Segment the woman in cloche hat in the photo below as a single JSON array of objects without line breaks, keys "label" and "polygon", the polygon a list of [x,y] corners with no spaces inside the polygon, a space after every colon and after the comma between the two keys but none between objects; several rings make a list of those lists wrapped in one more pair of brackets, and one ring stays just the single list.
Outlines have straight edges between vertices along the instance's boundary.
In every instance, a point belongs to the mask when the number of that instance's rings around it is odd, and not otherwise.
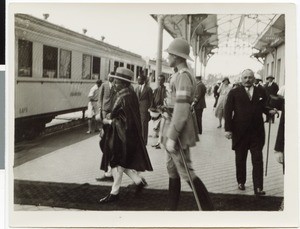
[{"label": "woman in cloche hat", "polygon": [[114,180],[111,191],[108,195],[101,199],[100,198],[100,203],[108,203],[116,201],[119,199],[119,194],[123,173],[129,176],[133,180],[136,185],[136,193],[138,193],[148,184],[139,176],[136,171],[153,171],[152,167],[141,133],[141,120],[139,112],[139,105],[137,96],[131,86],[132,79],[135,74],[130,70],[120,66],[116,71],[115,75],[110,77],[115,78],[115,85],[117,92],[116,99],[111,112],[110,119],[104,119],[102,123],[111,125],[103,138],[104,143],[103,156],[101,164],[101,169],[106,171],[109,164],[112,168],[112,173]]}]

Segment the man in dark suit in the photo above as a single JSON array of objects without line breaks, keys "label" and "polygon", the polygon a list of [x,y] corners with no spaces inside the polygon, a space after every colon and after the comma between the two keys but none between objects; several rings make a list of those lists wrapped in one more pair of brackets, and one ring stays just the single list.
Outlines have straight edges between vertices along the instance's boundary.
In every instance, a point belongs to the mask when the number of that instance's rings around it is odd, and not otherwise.
[{"label": "man in dark suit", "polygon": [[[279,89],[278,85],[274,82],[273,82],[275,78],[271,75],[266,78],[267,82],[264,86],[266,91],[267,97],[267,104],[268,104],[271,98],[270,96],[273,95],[271,96],[276,96]],[[269,118],[271,118],[273,123],[274,123],[274,116],[267,115],[266,121],[264,122],[268,122],[269,120]]]},{"label": "man in dark suit", "polygon": [[267,99],[265,91],[260,88],[253,86],[254,79],[254,71],[247,69],[242,72],[242,86],[231,90],[228,95],[227,102],[225,106],[225,126],[226,136],[228,139],[232,139],[232,149],[235,150],[236,174],[239,190],[245,190],[246,174],[246,164],[248,151],[250,149],[253,168],[252,174],[254,190],[255,195],[258,196],[265,195],[263,188],[263,160],[262,151],[265,141],[265,134],[262,114],[269,112],[266,108],[266,99]]},{"label": "man in dark suit", "polygon": [[193,108],[194,107],[196,113],[198,128],[198,132],[201,136],[202,132],[202,116],[204,108],[206,108],[205,96],[206,92],[206,86],[203,84],[201,76],[196,76],[196,87],[194,100],[192,104]]},{"label": "man in dark suit", "polygon": [[217,83],[214,87],[213,92],[215,100],[215,102],[213,106],[213,108],[216,108],[217,102],[218,104],[219,95],[218,90],[221,84],[221,82],[219,79]]},{"label": "man in dark suit", "polygon": [[147,145],[148,135],[148,123],[150,120],[150,115],[148,109],[150,108],[152,101],[153,96],[153,92],[151,88],[145,83],[146,81],[146,77],[143,75],[139,75],[137,81],[138,79],[138,87],[135,88],[135,91],[138,97],[139,103],[139,107],[142,125],[142,134],[145,144],[146,145]]}]

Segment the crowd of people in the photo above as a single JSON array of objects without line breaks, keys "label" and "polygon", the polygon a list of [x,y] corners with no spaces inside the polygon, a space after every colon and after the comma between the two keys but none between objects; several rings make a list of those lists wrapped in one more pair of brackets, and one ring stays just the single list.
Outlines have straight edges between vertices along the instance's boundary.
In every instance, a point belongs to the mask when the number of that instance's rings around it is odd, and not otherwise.
[{"label": "crowd of people", "polygon": [[[199,135],[203,134],[202,117],[203,112],[206,107],[205,97],[208,91],[200,76],[193,77],[186,60],[191,60],[189,45],[185,39],[176,38],[170,44],[167,50],[169,64],[174,70],[174,74],[168,78],[167,87],[164,75],[159,75],[157,88],[153,91],[147,81],[147,77],[141,73],[137,79],[138,86],[133,87],[134,72],[121,66],[108,75],[108,81],[104,83],[99,79],[89,92],[88,115],[88,129],[87,133],[91,133],[93,120],[96,124],[94,130],[100,132],[100,149],[103,154],[100,169],[104,171],[104,177],[96,179],[100,181],[109,180],[113,182],[110,193],[99,200],[100,204],[118,201],[123,172],[131,178],[138,195],[148,184],[140,172],[153,170],[147,150],[149,121],[152,120],[154,125],[154,135],[159,140],[152,146],[158,149],[163,148],[167,157],[166,162],[167,171],[169,176],[169,193],[166,210],[176,210],[179,202],[181,186],[181,179],[187,182],[193,191],[199,209],[213,211],[214,207],[206,187],[193,170],[190,150],[199,140]],[[278,113],[278,109],[282,110],[275,150],[278,162],[284,163],[283,155],[284,149],[284,105],[276,108],[270,104],[276,100],[282,101],[284,96],[277,96],[278,86],[274,81],[274,76],[267,76],[267,85],[262,85],[262,80],[254,77],[254,73],[251,69],[247,69],[242,72],[240,84],[231,85],[228,76],[216,83],[212,90],[215,101],[214,105],[215,115],[219,121],[219,130],[224,125],[226,138],[232,139],[232,148],[235,152],[235,157],[237,188],[245,191],[246,175],[246,164],[248,149],[251,154],[253,169],[253,179],[254,195],[259,196],[265,195],[263,188],[263,161],[262,152],[265,142],[265,136],[263,114],[265,114],[267,123],[274,122],[274,115]]]}]

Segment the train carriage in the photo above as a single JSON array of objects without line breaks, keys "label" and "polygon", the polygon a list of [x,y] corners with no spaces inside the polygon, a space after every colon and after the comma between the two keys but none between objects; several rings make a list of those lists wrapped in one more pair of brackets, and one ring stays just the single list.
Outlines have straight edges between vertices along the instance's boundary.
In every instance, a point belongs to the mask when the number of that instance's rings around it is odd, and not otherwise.
[{"label": "train carriage", "polygon": [[109,72],[115,70],[117,67],[122,66],[129,68],[135,72],[135,80],[140,72],[145,68],[146,62],[141,56],[87,36],[56,25],[44,20],[23,14],[15,14],[15,112],[16,139],[25,136],[32,137],[38,134],[45,128],[45,124],[49,122],[57,115],[70,112],[85,110],[88,102],[88,96],[89,90],[95,83],[97,79],[105,80]]}]

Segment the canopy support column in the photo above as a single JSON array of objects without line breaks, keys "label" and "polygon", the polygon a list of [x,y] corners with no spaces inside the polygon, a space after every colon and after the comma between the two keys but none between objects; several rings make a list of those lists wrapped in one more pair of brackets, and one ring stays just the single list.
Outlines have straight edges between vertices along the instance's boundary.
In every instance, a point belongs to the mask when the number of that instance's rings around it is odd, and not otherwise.
[{"label": "canopy support column", "polygon": [[164,15],[158,15],[157,19],[158,23],[158,41],[157,50],[156,67],[155,78],[156,84],[158,81],[158,76],[161,74],[162,70],[162,54],[163,36],[163,25]]}]

